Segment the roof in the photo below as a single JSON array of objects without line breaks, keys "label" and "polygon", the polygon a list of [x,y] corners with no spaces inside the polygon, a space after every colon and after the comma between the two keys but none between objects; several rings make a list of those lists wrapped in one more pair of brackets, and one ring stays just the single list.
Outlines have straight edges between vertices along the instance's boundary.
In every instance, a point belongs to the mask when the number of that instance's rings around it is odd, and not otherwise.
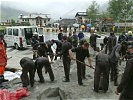
[{"label": "roof", "polygon": [[75,17],[80,16],[88,16],[86,12],[77,12],[75,16]]},{"label": "roof", "polygon": [[27,19],[25,18],[29,19],[33,19],[38,17],[45,18],[50,18],[50,14],[43,14],[39,13],[41,14],[30,14],[26,16],[21,14],[20,13],[19,18],[22,18]]},{"label": "roof", "polygon": [[76,23],[76,19],[63,19],[59,21],[60,25],[74,25],[72,24]]}]

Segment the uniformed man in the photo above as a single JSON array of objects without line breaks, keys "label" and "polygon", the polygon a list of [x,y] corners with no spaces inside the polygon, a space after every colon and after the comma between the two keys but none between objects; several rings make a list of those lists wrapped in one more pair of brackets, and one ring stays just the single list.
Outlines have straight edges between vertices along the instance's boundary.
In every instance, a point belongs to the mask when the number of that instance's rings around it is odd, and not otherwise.
[{"label": "uniformed man", "polygon": [[[34,85],[34,72],[35,64],[33,60],[27,57],[25,57],[20,60],[20,64],[22,68],[22,73],[20,77],[21,77],[21,82],[22,80],[23,87],[27,87],[29,84],[29,82],[32,88]],[[28,74],[29,72],[29,76]],[[30,79],[29,80],[29,78],[30,78]]]},{"label": "uniformed man", "polygon": [[69,56],[69,49],[73,48],[72,47],[71,42],[70,44],[67,40],[67,36],[64,36],[63,38],[62,51],[63,59],[63,63],[65,75],[65,80],[62,81],[65,82],[69,82],[70,80],[69,76],[70,70],[70,64],[71,60]]},{"label": "uniformed man", "polygon": [[[126,63],[126,65],[124,73],[122,76],[121,82],[120,83],[117,88],[115,93],[118,95],[120,93],[121,93],[120,96],[119,100],[133,100],[133,57],[132,55],[132,59],[131,57]],[[133,48],[133,44],[128,46],[128,51],[131,52],[129,53],[133,55]]]},{"label": "uniformed man", "polygon": [[53,41],[49,40],[45,42],[47,46],[47,50],[46,50],[48,55],[49,55],[52,62],[54,55],[53,51],[51,47],[53,45]]},{"label": "uniformed man", "polygon": [[34,60],[38,57],[37,54],[38,45],[37,45],[39,42],[39,37],[37,32],[34,32],[31,40],[32,44],[33,54],[33,58]]},{"label": "uniformed man", "polygon": [[94,90],[95,92],[99,92],[100,87],[103,91],[104,92],[106,92],[108,90],[109,82],[109,56],[108,55],[101,52],[97,55],[96,56],[96,64],[94,76]]},{"label": "uniformed man", "polygon": [[42,69],[44,66],[46,71],[44,71],[49,73],[50,80],[53,81],[54,81],[54,76],[50,63],[48,58],[46,57],[40,57],[36,59],[35,64],[35,73],[37,69],[37,71],[40,81],[38,82],[44,83],[44,79],[42,71]]},{"label": "uniformed man", "polygon": [[[86,78],[85,75],[85,68],[86,70],[85,64],[82,64],[86,62],[84,62],[86,56],[87,58],[88,56],[88,61],[90,66],[92,66],[91,60],[88,48],[89,48],[89,43],[85,42],[84,43],[84,44],[80,46],[69,50],[69,54],[71,59],[73,59],[73,53],[71,52],[76,52],[76,57],[77,61],[76,59],[77,66],[77,70],[78,82],[79,85],[83,85],[82,81],[83,77],[85,79]],[[83,63],[79,63],[82,62],[83,62]]]},{"label": "uniformed man", "polygon": [[39,45],[38,48],[37,53],[39,57],[48,57],[47,52],[47,48],[48,50],[47,44],[42,42],[42,43],[37,44]]},{"label": "uniformed man", "polygon": [[114,33],[115,32],[111,32],[109,37],[108,38],[107,48],[109,52],[108,54],[111,54],[113,48],[116,44],[117,40],[117,38]]},{"label": "uniformed man", "polygon": [[98,38],[102,37],[96,34],[97,33],[92,33],[90,37],[90,43],[91,47],[95,50],[93,51],[96,51],[96,47],[97,41],[96,43],[97,38]]},{"label": "uniformed man", "polygon": [[[118,85],[117,81],[118,75],[118,61],[120,60],[121,54],[123,51],[124,53],[123,49],[124,51],[123,47],[124,49],[126,45],[125,46],[125,42],[122,42],[122,44],[118,44],[115,46],[114,46],[112,51],[110,55],[109,56],[110,62],[111,76],[111,81],[114,81],[114,85],[117,86]],[[126,49],[125,50],[126,52]]]},{"label": "uniformed man", "polygon": [[52,42],[56,44],[56,49],[55,53],[56,51],[55,59],[53,60],[57,60],[58,55],[60,55],[60,60],[61,59],[61,55],[60,54],[62,49],[62,42],[59,40],[53,40],[55,39],[51,40],[52,41],[54,41]]}]

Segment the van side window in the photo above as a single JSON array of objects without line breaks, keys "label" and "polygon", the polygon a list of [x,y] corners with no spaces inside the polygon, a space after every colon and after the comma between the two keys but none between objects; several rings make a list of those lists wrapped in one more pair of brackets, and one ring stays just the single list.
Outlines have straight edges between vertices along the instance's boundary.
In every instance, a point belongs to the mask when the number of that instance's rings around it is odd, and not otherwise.
[{"label": "van side window", "polygon": [[21,35],[24,36],[25,36],[24,28],[23,30],[21,27],[20,32],[21,30]]},{"label": "van side window", "polygon": [[12,29],[10,27],[8,30],[8,35],[12,35]]},{"label": "van side window", "polygon": [[14,36],[18,36],[18,29],[13,29],[13,34]]}]

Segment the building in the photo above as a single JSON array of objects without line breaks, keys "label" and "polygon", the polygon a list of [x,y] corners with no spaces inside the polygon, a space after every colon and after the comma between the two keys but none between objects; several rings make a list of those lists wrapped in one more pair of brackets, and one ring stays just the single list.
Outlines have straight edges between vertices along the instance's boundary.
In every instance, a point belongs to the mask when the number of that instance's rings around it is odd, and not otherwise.
[{"label": "building", "polygon": [[39,13],[41,14],[35,13],[33,13],[26,16],[21,14],[20,15],[18,18],[19,18],[19,22],[21,23],[28,22],[30,23],[30,25],[45,26],[49,24],[50,23],[50,19],[51,19],[49,14],[43,14]]},{"label": "building", "polygon": [[59,22],[60,25],[63,26],[72,26],[75,22],[76,24],[76,19],[61,19]]},{"label": "building", "polygon": [[86,22],[86,17],[88,16],[86,12],[77,12],[75,16],[76,19],[78,24],[85,24]]}]

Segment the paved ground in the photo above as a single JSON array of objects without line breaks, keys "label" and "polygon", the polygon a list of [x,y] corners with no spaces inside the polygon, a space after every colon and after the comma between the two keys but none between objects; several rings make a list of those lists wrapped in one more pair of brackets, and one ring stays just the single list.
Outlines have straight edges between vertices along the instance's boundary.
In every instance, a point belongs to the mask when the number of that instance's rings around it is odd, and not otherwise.
[{"label": "paved ground", "polygon": [[[50,87],[53,88],[58,87],[64,91],[68,96],[70,98],[74,100],[76,99],[81,100],[81,99],[84,100],[118,100],[118,96],[116,94],[115,96],[115,91],[116,87],[115,86],[114,87],[112,82],[110,83],[108,92],[104,94],[105,93],[95,93],[93,90],[93,84],[94,76],[93,78],[94,72],[94,70],[89,68],[86,68],[86,75],[87,79],[82,81],[86,85],[84,86],[79,86],[77,82],[77,79],[76,64],[73,60],[71,63],[71,69],[70,78],[70,82],[66,83],[62,82],[64,75],[64,71],[63,67],[62,60],[59,60],[52,64],[52,66],[55,76],[55,81],[53,83],[51,82],[50,81],[48,74],[45,74],[44,72],[45,82],[46,83],[42,84],[37,82],[38,81],[38,77],[36,74],[35,81],[36,79],[35,86],[32,88],[29,87],[30,92],[30,96],[23,99],[24,100],[36,100],[36,97],[46,89]],[[11,48],[7,48],[7,56],[12,58],[8,60],[8,62],[7,67],[20,68],[19,62],[22,57],[31,57],[32,59],[32,51],[31,47],[30,47],[25,50],[16,50]],[[120,74],[121,72],[122,74],[125,63],[125,62],[123,62],[119,69],[120,69]],[[12,85],[12,89],[13,88],[21,87],[22,86],[21,82],[20,84]],[[93,56],[93,64],[95,67],[95,60]]]}]

